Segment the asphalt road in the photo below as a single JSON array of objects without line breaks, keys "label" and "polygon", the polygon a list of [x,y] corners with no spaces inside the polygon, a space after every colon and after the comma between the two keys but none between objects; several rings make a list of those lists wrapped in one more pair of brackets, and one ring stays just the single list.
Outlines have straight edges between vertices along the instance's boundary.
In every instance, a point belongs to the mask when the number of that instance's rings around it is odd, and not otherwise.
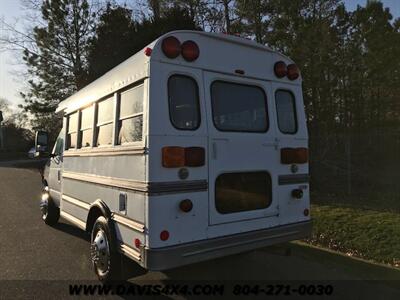
[{"label": "asphalt road", "polygon": [[[88,237],[80,230],[62,220],[56,227],[50,227],[44,224],[40,218],[39,201],[41,184],[39,173],[33,169],[17,168],[11,163],[0,163],[0,299],[12,295],[16,297],[52,298],[60,286],[67,290],[68,282],[75,282],[96,280],[89,263],[89,246]],[[130,279],[131,284],[138,285],[144,282],[157,283],[165,283],[171,280],[195,282],[199,281],[214,282],[222,280],[232,282],[273,280],[283,284],[292,279],[291,284],[306,280],[308,284],[320,282],[329,282],[334,286],[339,286],[335,291],[336,295],[342,297],[351,291],[354,299],[377,298],[374,296],[396,299],[400,299],[400,271],[364,262],[333,253],[293,243],[289,243],[247,253],[214,260],[180,268],[165,272],[148,272]]]}]

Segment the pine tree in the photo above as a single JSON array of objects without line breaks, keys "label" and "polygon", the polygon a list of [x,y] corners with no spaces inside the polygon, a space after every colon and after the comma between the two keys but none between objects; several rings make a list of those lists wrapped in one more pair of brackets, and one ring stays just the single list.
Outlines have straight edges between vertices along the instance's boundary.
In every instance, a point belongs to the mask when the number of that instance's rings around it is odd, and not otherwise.
[{"label": "pine tree", "polygon": [[87,0],[44,0],[41,9],[42,17],[45,25],[35,27],[32,34],[35,45],[34,50],[25,49],[23,57],[32,79],[28,80],[29,90],[21,94],[25,101],[23,108],[34,116],[32,123],[34,128],[46,129],[53,133],[60,124],[59,120],[55,117],[54,112],[59,102],[84,86],[87,82],[86,61],[88,40],[90,37],[93,23],[89,5]]}]

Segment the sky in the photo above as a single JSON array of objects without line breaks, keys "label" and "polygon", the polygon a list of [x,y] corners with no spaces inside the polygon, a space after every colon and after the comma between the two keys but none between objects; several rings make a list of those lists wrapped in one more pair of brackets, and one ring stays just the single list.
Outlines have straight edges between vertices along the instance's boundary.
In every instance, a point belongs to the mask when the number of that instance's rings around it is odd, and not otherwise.
[{"label": "sky", "polygon": [[[10,51],[6,52],[0,50],[0,98],[4,98],[11,102],[12,106],[16,107],[18,104],[22,103],[22,100],[18,93],[23,89],[23,84],[16,74],[15,70],[21,70],[22,66],[16,63],[16,54]],[[14,23],[15,20],[20,21],[24,13],[21,8],[19,0],[0,0],[0,19],[2,19],[8,23]],[[381,0],[387,8],[388,6],[395,17],[400,17],[400,0]],[[364,6],[367,1],[368,0],[343,0],[348,10],[355,10],[358,4]],[[2,34],[1,21],[0,23],[0,35]]]}]

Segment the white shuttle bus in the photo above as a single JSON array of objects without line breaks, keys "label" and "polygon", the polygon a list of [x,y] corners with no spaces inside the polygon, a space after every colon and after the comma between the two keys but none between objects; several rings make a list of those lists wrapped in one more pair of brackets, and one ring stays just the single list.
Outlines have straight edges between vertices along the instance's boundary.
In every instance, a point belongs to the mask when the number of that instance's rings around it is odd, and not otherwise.
[{"label": "white shuttle bus", "polygon": [[[308,164],[308,136],[302,95],[301,78],[298,68],[289,58],[267,47],[239,37],[194,31],[174,31],[161,37],[89,85],[59,104],[57,111],[64,114],[63,126],[43,173],[44,190],[41,203],[42,218],[49,225],[55,224],[60,217],[91,234],[90,256],[96,273],[100,280],[109,280],[118,276],[120,254],[127,256],[148,270],[163,270],[306,237],[311,231]],[[46,148],[46,133],[38,132],[36,142],[37,151]]]}]

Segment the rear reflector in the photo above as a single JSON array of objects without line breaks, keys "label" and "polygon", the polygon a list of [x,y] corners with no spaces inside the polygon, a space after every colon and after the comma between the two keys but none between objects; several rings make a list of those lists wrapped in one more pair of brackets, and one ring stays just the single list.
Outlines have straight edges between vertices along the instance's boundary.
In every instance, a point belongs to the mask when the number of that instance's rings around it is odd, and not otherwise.
[{"label": "rear reflector", "polygon": [[141,244],[140,240],[137,238],[134,240],[134,243],[136,248],[140,248]]},{"label": "rear reflector", "polygon": [[199,57],[200,51],[198,45],[193,41],[190,40],[186,41],[182,44],[181,49],[182,56],[186,61],[191,62],[195,60]]},{"label": "rear reflector", "polygon": [[201,147],[187,147],[189,148],[185,148],[185,166],[190,167],[196,167],[203,166],[205,163],[205,149]]},{"label": "rear reflector", "polygon": [[187,147],[187,148],[175,146],[162,147],[162,163],[163,167],[170,168],[177,168],[186,166],[187,167],[199,167],[205,165],[205,149],[201,147]]},{"label": "rear reflector", "polygon": [[161,47],[164,54],[169,58],[174,58],[178,57],[181,52],[181,46],[180,41],[176,38],[172,36],[170,36],[163,39]]},{"label": "rear reflector", "polygon": [[282,148],[281,151],[281,163],[284,164],[300,164],[307,163],[308,161],[308,149],[306,148]]},{"label": "rear reflector", "polygon": [[163,167],[169,168],[173,168],[184,167],[185,165],[185,148],[181,147],[169,146],[171,147],[163,147],[162,150],[162,163]]},{"label": "rear reflector", "polygon": [[165,241],[169,239],[169,232],[166,230],[165,230],[161,232],[160,235],[160,239],[163,241]]}]

